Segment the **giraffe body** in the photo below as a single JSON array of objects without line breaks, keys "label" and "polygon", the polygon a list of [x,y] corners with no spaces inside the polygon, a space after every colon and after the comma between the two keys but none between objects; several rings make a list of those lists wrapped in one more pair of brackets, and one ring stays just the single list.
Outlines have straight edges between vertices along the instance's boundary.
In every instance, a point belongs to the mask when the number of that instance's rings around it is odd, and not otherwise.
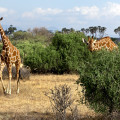
[{"label": "giraffe body", "polygon": [[[1,25],[0,26],[0,31],[3,44],[3,47],[1,55],[1,61],[0,72],[0,76],[3,88],[4,93],[11,94],[11,86],[12,70],[12,66],[14,63],[16,67],[17,79],[17,93],[19,93],[19,71],[21,62],[19,50],[14,46],[12,44],[7,36],[6,36],[4,31]],[[7,66],[7,67],[9,74],[9,83],[7,89],[6,91],[4,84],[3,83],[2,76],[2,72],[5,66],[6,64]],[[1,21],[2,19],[2,18],[0,19]]]},{"label": "giraffe body", "polygon": [[90,51],[97,51],[103,49],[109,50],[112,51],[114,49],[118,49],[118,46],[112,41],[110,37],[105,37],[99,40],[95,40],[97,41],[93,40],[93,36],[90,40],[90,37],[88,37],[88,47]]}]

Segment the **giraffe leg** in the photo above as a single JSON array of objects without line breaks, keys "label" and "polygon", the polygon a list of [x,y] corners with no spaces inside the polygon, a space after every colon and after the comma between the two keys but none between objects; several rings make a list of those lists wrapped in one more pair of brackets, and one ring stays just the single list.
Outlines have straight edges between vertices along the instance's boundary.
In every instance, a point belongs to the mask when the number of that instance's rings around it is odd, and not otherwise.
[{"label": "giraffe leg", "polygon": [[7,94],[11,95],[11,85],[12,73],[12,64],[10,64],[6,67],[8,67],[9,77],[9,81],[7,89]]},{"label": "giraffe leg", "polygon": [[19,86],[20,82],[19,79],[20,69],[20,65],[16,63],[15,66],[16,64],[16,68],[17,80],[17,95],[19,92]]},{"label": "giraffe leg", "polygon": [[0,68],[0,77],[1,81],[4,94],[6,93],[6,91],[3,81],[2,76],[2,72],[5,66],[5,64],[2,60]]}]

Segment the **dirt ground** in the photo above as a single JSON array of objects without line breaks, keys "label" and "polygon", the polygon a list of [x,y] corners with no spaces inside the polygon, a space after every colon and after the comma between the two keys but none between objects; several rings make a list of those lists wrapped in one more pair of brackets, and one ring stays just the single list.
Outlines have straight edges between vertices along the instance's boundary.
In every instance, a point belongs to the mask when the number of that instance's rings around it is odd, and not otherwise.
[{"label": "dirt ground", "polygon": [[[80,77],[77,75],[66,75],[68,74],[62,75],[54,75],[48,74],[50,75],[31,75],[30,80],[21,80],[20,83],[20,93],[18,94],[16,94],[16,82],[14,79],[12,82],[12,94],[10,95],[4,95],[1,86],[0,89],[0,120],[37,120],[52,119],[49,117],[52,117],[53,113],[52,109],[51,104],[47,96],[45,96],[45,92],[47,92],[51,89],[52,89],[56,86],[66,84],[71,87],[73,97],[75,100],[74,104],[73,106],[80,103],[77,102],[79,99],[78,91],[81,91],[82,88],[79,85],[75,84],[76,80]],[[95,116],[95,112],[92,110],[91,110],[84,105],[82,104],[78,105],[78,109],[79,115],[83,118],[86,116]],[[4,80],[6,87],[8,83],[8,80]]]}]

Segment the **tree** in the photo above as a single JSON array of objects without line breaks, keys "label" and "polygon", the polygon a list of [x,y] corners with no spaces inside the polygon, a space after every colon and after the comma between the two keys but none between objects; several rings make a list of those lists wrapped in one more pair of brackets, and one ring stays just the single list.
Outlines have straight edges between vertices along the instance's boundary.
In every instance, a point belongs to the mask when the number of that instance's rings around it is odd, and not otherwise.
[{"label": "tree", "polygon": [[75,32],[74,28],[70,28],[70,32]]},{"label": "tree", "polygon": [[66,33],[67,29],[66,28],[62,28],[62,33]]},{"label": "tree", "polygon": [[81,33],[82,32],[86,35],[88,35],[90,32],[90,36],[92,36],[96,38],[98,37],[101,38],[104,36],[106,29],[106,27],[96,26],[92,26],[86,29],[84,28],[81,29]]},{"label": "tree", "polygon": [[101,39],[104,35],[106,30],[106,27],[104,27],[98,26],[99,36]]},{"label": "tree", "polygon": [[8,29],[9,30],[5,30],[5,33],[9,35],[15,32],[17,29],[16,27],[13,27],[13,25],[10,25]]},{"label": "tree", "polygon": [[86,29],[85,33],[86,31],[86,35],[89,34],[90,30],[88,29]]},{"label": "tree", "polygon": [[96,27],[93,27],[94,35],[95,33],[95,39],[97,36],[98,27],[94,26]]},{"label": "tree", "polygon": [[89,35],[90,29],[89,28],[85,29],[86,28],[81,28],[80,32],[82,32],[87,36],[88,33]]},{"label": "tree", "polygon": [[85,34],[86,29],[85,28],[81,28],[81,32],[83,32]]},{"label": "tree", "polygon": [[9,29],[8,27],[9,34],[11,34],[18,29],[15,27],[12,26],[14,25],[10,25]]},{"label": "tree", "polygon": [[114,29],[114,32],[119,35],[120,38],[120,25],[118,28]]},{"label": "tree", "polygon": [[32,31],[33,35],[38,35],[39,33],[39,29],[40,28],[36,27],[35,28],[34,27]]},{"label": "tree", "polygon": [[69,33],[74,31],[74,29],[73,28],[69,29],[65,28],[62,28],[62,33]]},{"label": "tree", "polygon": [[94,27],[89,27],[89,30],[92,36],[94,36]]}]

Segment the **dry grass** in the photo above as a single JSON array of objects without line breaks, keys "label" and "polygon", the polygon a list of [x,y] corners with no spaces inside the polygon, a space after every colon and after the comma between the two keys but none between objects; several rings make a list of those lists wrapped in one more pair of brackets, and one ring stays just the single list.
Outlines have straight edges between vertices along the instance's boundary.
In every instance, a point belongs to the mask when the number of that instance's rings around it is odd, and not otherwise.
[{"label": "dry grass", "polygon": [[[51,105],[48,98],[43,94],[48,91],[53,88],[54,88],[55,84],[57,86],[59,85],[66,84],[71,87],[72,93],[75,100],[79,100],[78,92],[77,89],[81,90],[81,87],[75,84],[76,80],[80,77],[77,75],[31,75],[30,80],[22,81],[21,80],[20,87],[20,94],[16,94],[16,81],[12,81],[12,94],[11,96],[7,95],[6,96],[2,93],[2,89],[0,86],[0,119],[7,118],[7,119],[9,118],[12,120],[34,120],[33,117],[33,115],[36,120],[41,120],[43,116],[44,120],[45,118],[45,117],[50,119],[52,111]],[[95,112],[89,109],[84,105],[80,104],[82,105],[78,105],[79,114],[84,117],[85,116],[95,116]],[[6,87],[8,82],[7,80],[6,80],[4,80]],[[79,103],[75,102],[74,105]]]}]

